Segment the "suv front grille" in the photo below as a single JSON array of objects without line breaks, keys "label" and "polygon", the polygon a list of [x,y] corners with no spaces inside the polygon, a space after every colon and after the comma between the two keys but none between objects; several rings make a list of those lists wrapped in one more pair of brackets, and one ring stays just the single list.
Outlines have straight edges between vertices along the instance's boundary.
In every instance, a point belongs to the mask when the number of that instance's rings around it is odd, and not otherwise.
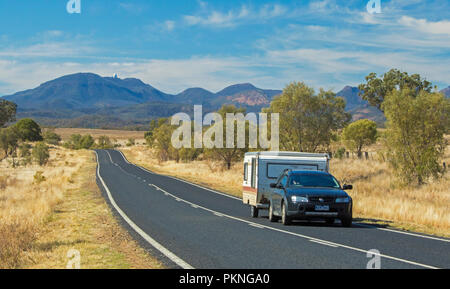
[{"label": "suv front grille", "polygon": [[[335,197],[325,196],[326,197],[313,196],[308,198],[310,202],[315,203],[331,203],[335,202]],[[322,200],[324,201],[321,201]]]}]

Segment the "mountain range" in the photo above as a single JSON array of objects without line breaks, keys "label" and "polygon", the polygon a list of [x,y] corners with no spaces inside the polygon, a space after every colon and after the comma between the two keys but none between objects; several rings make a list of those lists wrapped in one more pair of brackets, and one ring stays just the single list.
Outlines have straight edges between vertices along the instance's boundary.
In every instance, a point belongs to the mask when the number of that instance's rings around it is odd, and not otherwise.
[{"label": "mountain range", "polygon": [[[72,127],[103,128],[132,127],[146,125],[150,119],[170,116],[178,112],[192,113],[194,104],[202,104],[205,112],[217,110],[224,104],[233,104],[237,106],[246,108],[247,112],[259,112],[261,108],[269,106],[274,97],[281,94],[282,90],[260,89],[249,83],[231,85],[216,93],[200,88],[190,88],[178,94],[169,94],[161,91],[135,78],[102,77],[92,73],[79,73],[68,75],[46,82],[35,88],[2,97],[19,105],[18,118],[32,117],[44,125]],[[359,90],[355,87],[347,86],[336,94],[345,98],[347,102],[347,110],[352,113],[354,119],[367,118],[372,119],[380,123],[384,121],[384,115],[359,97]],[[450,94],[450,87],[442,91],[447,95]]]}]

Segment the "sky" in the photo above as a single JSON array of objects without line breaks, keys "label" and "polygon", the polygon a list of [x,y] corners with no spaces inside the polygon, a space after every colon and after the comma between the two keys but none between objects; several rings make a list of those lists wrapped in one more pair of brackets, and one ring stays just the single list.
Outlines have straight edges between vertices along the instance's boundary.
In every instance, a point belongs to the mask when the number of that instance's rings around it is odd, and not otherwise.
[{"label": "sky", "polygon": [[370,14],[367,10],[367,0],[321,0],[315,1],[293,0],[277,1],[255,0],[251,1],[223,0],[206,1],[194,0],[81,0],[81,13],[69,14],[66,8],[68,0],[0,0],[0,96],[35,87],[44,82],[70,73],[91,72],[106,76],[117,74],[120,78],[135,77],[167,93],[178,93],[190,87],[201,87],[216,92],[229,85],[249,82],[259,87],[269,89],[281,89],[293,81],[302,81],[313,87],[339,91],[346,85],[356,86],[364,82],[365,76],[372,72],[382,74],[393,67],[412,73],[418,73],[442,89],[450,85],[450,0],[419,1],[415,0],[381,0],[381,13]]}]

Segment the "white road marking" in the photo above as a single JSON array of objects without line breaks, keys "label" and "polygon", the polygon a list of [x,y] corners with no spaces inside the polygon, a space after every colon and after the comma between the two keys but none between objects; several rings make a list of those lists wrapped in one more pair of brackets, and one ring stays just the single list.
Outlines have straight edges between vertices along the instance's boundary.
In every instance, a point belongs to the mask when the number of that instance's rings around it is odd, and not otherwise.
[{"label": "white road marking", "polygon": [[[213,213],[217,213],[225,217],[238,221],[246,223],[250,225],[260,226],[261,228],[265,228],[271,230],[291,235],[310,240],[310,241],[315,240],[313,241],[324,243],[338,247],[344,248],[355,251],[361,252],[365,254],[369,253],[373,254],[374,253],[367,250],[341,244],[327,241],[297,233],[292,232],[268,226],[255,223],[250,221],[218,212],[196,204],[190,202],[186,200],[180,198],[162,189],[155,185],[152,185],[157,189],[165,194],[165,195],[180,199],[181,201],[190,205],[194,205],[206,211]],[[383,254],[379,254],[379,256],[384,258],[393,260],[405,263],[430,269],[439,269],[439,268],[432,266],[412,261]],[[127,163],[142,169],[154,175],[154,173],[147,170],[146,169],[128,162],[123,154],[119,151]],[[183,180],[179,180],[188,184],[189,182]],[[202,188],[202,187],[195,184],[191,184],[193,185]],[[204,189],[214,192],[215,191],[204,188]],[[173,179],[177,179],[178,178],[170,177]],[[222,195],[226,195],[221,193],[220,193]],[[237,199],[238,198],[232,197],[233,198]],[[231,197],[227,195],[225,196]]]},{"label": "white road marking", "polygon": [[[163,175],[166,177],[170,178],[189,184],[208,191],[230,198],[242,201],[242,198],[240,198],[233,196],[207,188],[194,183],[175,177],[167,175]],[[115,150],[117,151],[121,154],[125,161],[126,162],[131,165],[135,166],[151,174],[156,174],[136,164],[133,164],[128,161],[124,155],[120,150]]]},{"label": "white road marking", "polygon": [[339,246],[326,242],[325,242],[314,240],[310,240],[308,241],[323,245],[332,247],[336,248]]},{"label": "white road marking", "polygon": [[[183,199],[180,200],[185,203],[191,205],[196,205],[197,207],[214,214],[219,214],[225,217],[251,225],[291,235],[306,239],[313,241],[319,242],[323,244],[327,244],[329,246],[333,246],[340,247],[360,252],[366,254],[370,251],[362,249],[337,243],[324,240],[288,231],[283,230],[268,226],[255,223],[250,221],[218,212],[199,205],[195,204]],[[391,256],[383,254],[379,254],[379,256],[384,258],[393,260],[409,264],[426,268],[431,269],[439,269],[439,268],[432,266]],[[168,192],[161,188],[159,188],[162,192],[166,193],[174,199],[178,198],[179,200],[180,198]]]},{"label": "white road marking", "polygon": [[359,223],[356,223],[356,225],[363,227],[371,228],[375,228],[379,230],[390,232],[407,235],[428,239],[440,241],[445,242],[450,242],[450,240],[431,236],[417,234],[409,232],[396,230],[384,228],[380,228],[372,225]]},{"label": "white road marking", "polygon": [[100,164],[97,152],[95,151],[97,158],[97,174],[103,186],[106,191],[111,204],[127,223],[143,238],[151,245],[172,261],[179,266],[184,269],[195,269],[193,267],[177,256],[152,238],[133,222],[120,208],[115,201],[109,189],[100,174]]},{"label": "white road marking", "polygon": [[249,224],[250,226],[261,229],[264,229],[264,226],[252,224]]},{"label": "white road marking", "polygon": [[224,217],[224,215],[216,212],[214,212],[214,216],[215,215],[219,217]]}]

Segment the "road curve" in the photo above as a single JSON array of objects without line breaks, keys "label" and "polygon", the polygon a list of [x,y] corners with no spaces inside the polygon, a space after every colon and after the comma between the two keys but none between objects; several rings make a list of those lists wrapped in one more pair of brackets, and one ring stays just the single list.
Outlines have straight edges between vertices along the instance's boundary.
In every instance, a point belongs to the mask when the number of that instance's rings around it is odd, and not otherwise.
[{"label": "road curve", "polygon": [[450,240],[448,239],[379,228],[355,223],[352,228],[343,228],[337,223],[331,226],[320,223],[299,222],[287,227],[277,223],[271,223],[265,218],[253,219],[249,217],[249,210],[239,199],[171,177],[156,174],[128,162],[121,152],[113,150],[97,150],[97,177],[98,183],[106,198],[125,226],[147,248],[160,257],[169,267],[191,269],[288,269],[349,268],[364,269],[373,257],[367,252],[374,249],[380,252],[382,269],[400,268],[450,268]]}]

